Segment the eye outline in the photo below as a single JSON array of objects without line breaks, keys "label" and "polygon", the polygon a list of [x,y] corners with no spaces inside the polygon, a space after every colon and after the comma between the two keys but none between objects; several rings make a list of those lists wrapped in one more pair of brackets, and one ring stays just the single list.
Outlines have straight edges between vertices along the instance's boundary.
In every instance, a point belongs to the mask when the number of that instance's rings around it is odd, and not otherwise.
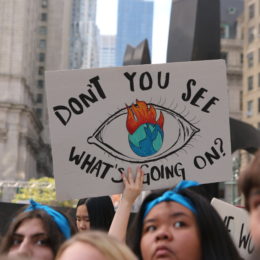
[{"label": "eye outline", "polygon": [[187,226],[187,223],[186,222],[182,220],[177,220],[179,221],[175,221],[173,225],[175,227],[173,228],[180,229]]},{"label": "eye outline", "polygon": [[[200,131],[200,129],[196,127],[187,120],[184,117],[172,110],[156,104],[151,103],[147,103],[147,105],[152,106],[157,110],[155,111],[161,111],[169,114],[176,119],[178,123],[182,128],[182,134],[180,127],[178,137],[174,143],[166,150],[148,158],[142,157],[138,160],[122,153],[115,149],[111,146],[104,142],[101,135],[105,128],[111,122],[117,118],[125,114],[127,115],[127,108],[120,109],[115,113],[107,118],[95,131],[92,136],[88,137],[87,141],[89,144],[93,144],[99,147],[99,148],[115,158],[129,163],[146,163],[156,161],[162,159],[164,159],[172,154],[177,152],[183,148],[190,141],[194,135]],[[185,127],[183,121],[192,129],[192,133],[184,143],[180,147],[175,150],[171,151],[167,153],[170,149],[174,147],[179,140],[181,135],[185,134]],[[117,154],[113,154],[112,151],[116,153]]]},{"label": "eye outline", "polygon": [[151,224],[146,226],[145,225],[143,233],[145,234],[146,233],[151,233],[157,230],[157,226],[155,224]]}]

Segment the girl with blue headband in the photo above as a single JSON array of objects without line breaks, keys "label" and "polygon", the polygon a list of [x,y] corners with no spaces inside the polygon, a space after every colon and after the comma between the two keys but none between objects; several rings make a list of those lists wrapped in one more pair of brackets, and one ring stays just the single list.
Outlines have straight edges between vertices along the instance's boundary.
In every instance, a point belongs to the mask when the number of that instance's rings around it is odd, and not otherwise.
[{"label": "girl with blue headband", "polygon": [[194,187],[199,184],[191,181],[182,181],[172,190],[163,191],[149,194],[143,202],[130,231],[133,231],[128,235],[128,240],[133,250],[140,260],[163,259],[194,260],[237,260],[241,259],[229,234],[221,218],[215,210],[205,198],[192,190],[202,188]]},{"label": "girl with blue headband", "polygon": [[53,260],[60,246],[65,240],[70,238],[75,232],[75,228],[66,216],[50,207],[31,200],[29,205],[13,219],[3,239],[0,251],[0,254],[5,254],[16,257],[21,256],[27,257],[32,260]]}]

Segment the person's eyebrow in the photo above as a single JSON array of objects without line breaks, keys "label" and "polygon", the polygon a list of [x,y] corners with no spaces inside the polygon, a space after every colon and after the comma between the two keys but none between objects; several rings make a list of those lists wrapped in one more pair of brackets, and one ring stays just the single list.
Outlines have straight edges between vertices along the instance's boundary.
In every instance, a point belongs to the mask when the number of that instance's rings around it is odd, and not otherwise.
[{"label": "person's eyebrow", "polygon": [[[191,216],[183,212],[176,212],[174,213],[173,213],[169,216],[173,218],[174,218],[182,216],[190,218],[189,217]],[[144,224],[151,223],[153,223],[157,221],[157,217],[153,217],[155,218],[149,218],[145,220],[144,219]]]},{"label": "person's eyebrow", "polygon": [[34,234],[31,236],[32,238],[45,237],[47,238],[48,237],[46,233],[38,233]]},{"label": "person's eyebrow", "polygon": [[[31,237],[33,238],[38,237],[42,237],[40,236],[44,237],[47,237],[47,234],[43,232],[39,232],[39,233],[32,234]],[[13,236],[13,238],[22,238],[26,235],[18,233],[14,233]]]},{"label": "person's eyebrow", "polygon": [[12,238],[22,238],[25,236],[23,234],[17,233],[13,233]]}]

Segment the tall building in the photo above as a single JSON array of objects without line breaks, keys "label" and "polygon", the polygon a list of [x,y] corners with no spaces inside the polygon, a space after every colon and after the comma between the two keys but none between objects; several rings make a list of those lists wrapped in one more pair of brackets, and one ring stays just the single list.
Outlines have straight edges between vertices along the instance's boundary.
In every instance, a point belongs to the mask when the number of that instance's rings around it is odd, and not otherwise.
[{"label": "tall building", "polygon": [[80,69],[83,63],[84,45],[84,37],[83,39],[84,33],[84,22],[83,24],[84,16],[84,12],[85,0],[73,0],[72,9],[71,29],[70,42],[69,63],[69,68],[72,69]]},{"label": "tall building", "polygon": [[[243,12],[243,0],[221,0],[221,26],[220,24],[221,32],[221,54],[222,58],[226,60],[227,72],[227,81],[229,101],[229,105],[230,117],[241,120],[242,116],[242,74],[243,52],[242,25],[241,19],[241,15]],[[233,180],[225,183],[224,190],[224,199],[230,203],[234,203],[237,197],[237,188],[236,181],[237,167],[236,165],[240,157],[239,153],[235,153],[233,156]]]},{"label": "tall building", "polygon": [[243,11],[243,0],[222,0],[221,3],[221,54],[222,58],[226,60],[227,72],[227,80],[229,95],[229,102],[230,116],[237,119],[241,119],[242,117],[241,103],[242,89],[242,72],[243,50],[242,30],[241,17],[240,17]]},{"label": "tall building", "polygon": [[37,31],[37,27],[39,11],[38,2],[31,0],[14,1],[8,0],[0,1],[0,18],[1,16],[0,31],[1,35],[0,40],[0,87],[1,91],[0,100],[0,169],[2,180],[15,179],[23,179],[33,177],[36,172],[37,151],[39,147],[40,140],[39,136],[42,129],[41,121],[36,117],[33,109],[34,99],[34,87],[37,67],[35,58],[37,46],[37,40],[35,36],[35,31]]},{"label": "tall building", "polygon": [[98,67],[99,65],[99,30],[96,24],[96,4],[97,6],[96,0],[86,0],[88,1],[84,1],[85,5],[83,11],[84,15],[83,20],[83,34],[82,36],[84,44],[83,45],[83,63],[81,67],[82,68],[89,68]]},{"label": "tall building", "polygon": [[[0,15],[1,19],[0,28],[1,35],[0,42],[0,85],[1,89],[0,102],[0,152],[1,158],[0,162],[1,180],[6,182],[15,181],[25,181],[31,178],[35,178],[43,176],[52,176],[52,164],[50,150],[47,109],[45,91],[44,70],[56,70],[68,68],[68,53],[71,17],[71,0],[64,1],[62,0],[42,0],[38,1],[32,0],[4,0],[0,2]],[[7,189],[5,191],[5,186],[1,186],[0,199],[7,201],[12,200],[13,190]]]},{"label": "tall building", "polygon": [[111,67],[115,66],[115,57],[116,59],[115,52],[115,35],[101,35],[100,38],[100,44],[99,63],[99,67]]},{"label": "tall building", "polygon": [[99,63],[99,31],[95,21],[96,21],[96,7],[97,3],[96,0],[72,0],[71,32],[70,39],[70,43],[69,58],[70,62],[69,67],[73,69],[87,68],[98,67]]},{"label": "tall building", "polygon": [[260,5],[259,1],[253,0],[245,0],[244,3],[244,57],[245,61],[243,67],[243,120],[249,123],[258,128],[260,128],[260,23],[259,25],[260,17]]},{"label": "tall building", "polygon": [[153,8],[154,4],[152,0],[118,0],[118,13],[117,26],[116,49],[116,66],[122,66],[123,60],[124,55],[127,44],[135,46],[145,39],[149,40],[148,41],[150,51],[152,54],[152,41],[153,19]]}]

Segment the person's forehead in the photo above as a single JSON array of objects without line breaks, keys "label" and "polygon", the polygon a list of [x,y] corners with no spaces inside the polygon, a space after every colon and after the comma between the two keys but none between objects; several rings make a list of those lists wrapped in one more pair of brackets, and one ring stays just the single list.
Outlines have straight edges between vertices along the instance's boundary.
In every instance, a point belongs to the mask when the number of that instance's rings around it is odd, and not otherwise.
[{"label": "person's forehead", "polygon": [[38,218],[35,218],[31,219],[26,219],[23,221],[21,223],[18,227],[15,232],[16,234],[29,235],[31,236],[32,235],[40,233],[46,233],[44,229],[42,220],[41,220]]},{"label": "person's forehead", "polygon": [[153,207],[149,213],[148,213],[147,217],[152,216],[156,216],[160,217],[162,211],[168,211],[170,215],[170,216],[174,217],[176,213],[181,213],[184,215],[191,216],[193,215],[191,211],[189,209],[178,203],[173,201],[165,201],[167,202],[162,202]]},{"label": "person's forehead", "polygon": [[87,207],[85,205],[82,205],[78,206],[78,207],[76,211],[76,215],[79,216],[77,215],[86,216],[88,214]]}]

